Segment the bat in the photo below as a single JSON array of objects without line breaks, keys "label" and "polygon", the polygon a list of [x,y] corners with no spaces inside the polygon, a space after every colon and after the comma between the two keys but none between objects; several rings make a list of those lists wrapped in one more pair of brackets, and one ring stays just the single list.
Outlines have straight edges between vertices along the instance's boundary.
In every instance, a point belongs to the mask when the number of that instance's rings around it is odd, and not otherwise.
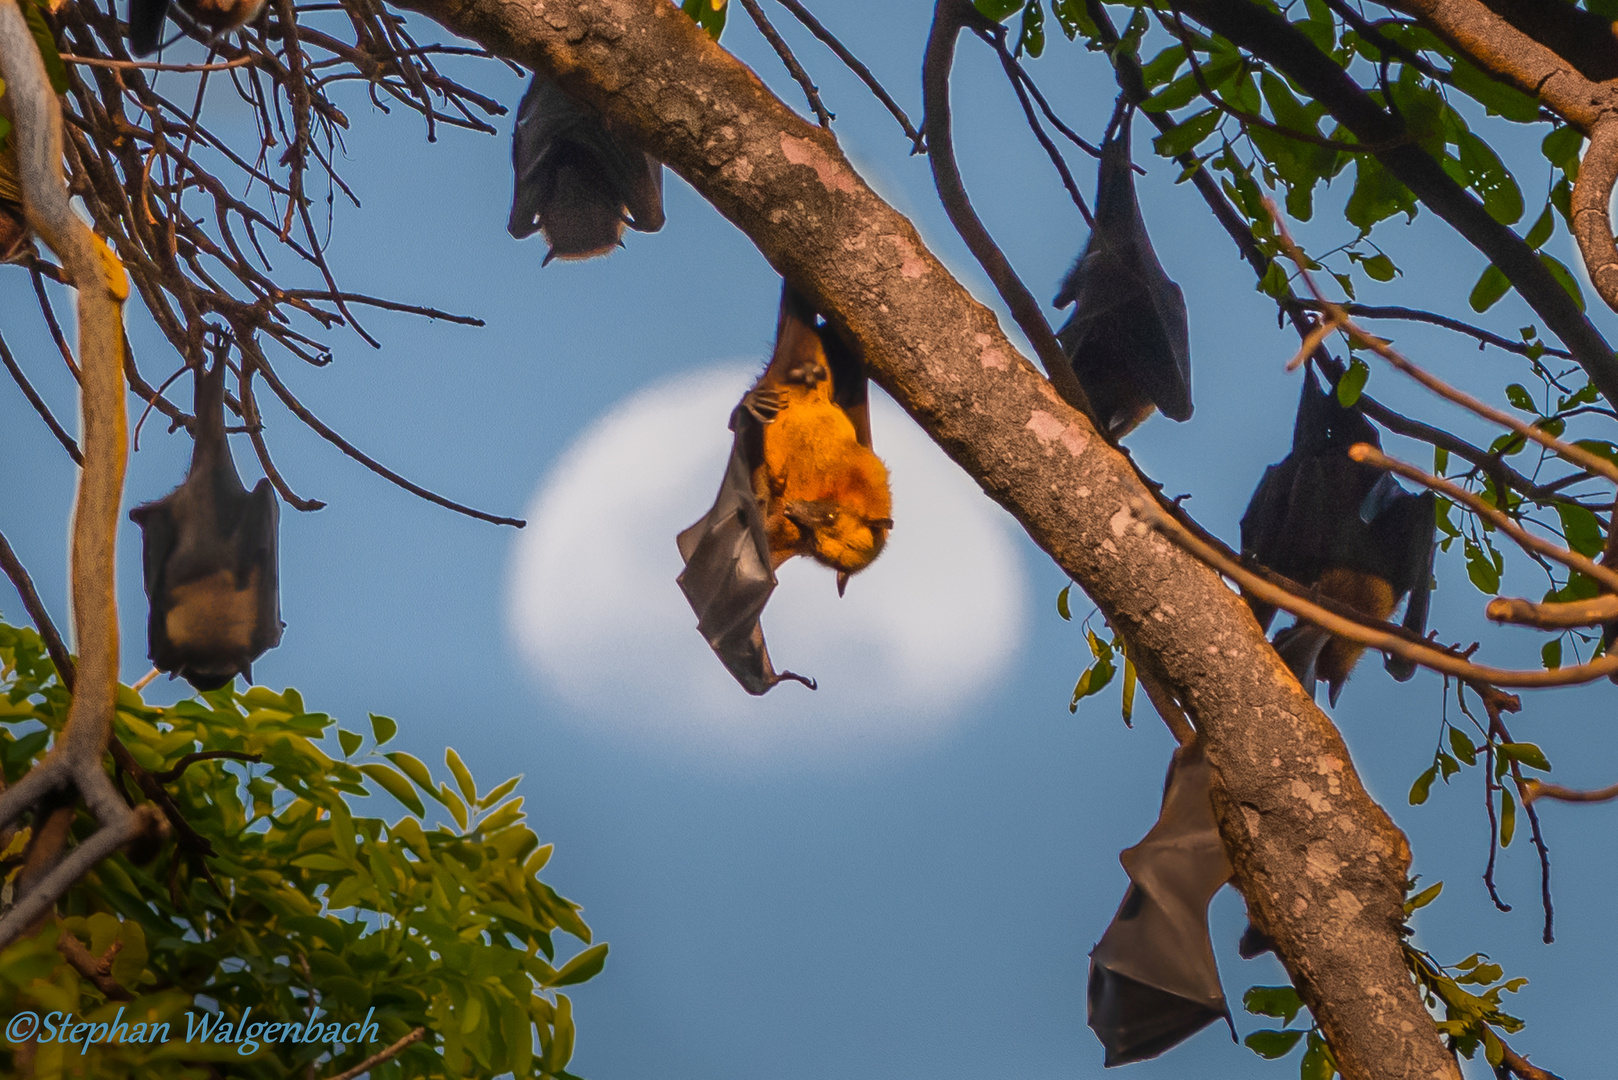
[{"label": "bat", "polygon": [[1061,285],[1053,303],[1058,309],[1073,303],[1074,311],[1056,335],[1105,430],[1115,439],[1134,429],[1155,409],[1181,423],[1192,417],[1187,309],[1180,288],[1167,277],[1154,252],[1136,198],[1130,151],[1131,110],[1118,119],[1102,146],[1093,228],[1085,247]]},{"label": "bat", "polygon": [[279,506],[269,479],[261,479],[251,493],[242,485],[227,444],[224,423],[224,359],[220,357],[211,369],[196,369],[194,450],[185,482],[162,499],[135,507],[129,515],[142,529],[144,580],[149,603],[149,656],[157,670],[184,677],[199,690],[218,689],[242,674],[251,683],[251,662],[280,642],[283,628],[279,611],[277,542]]},{"label": "bat", "polygon": [[542,230],[550,246],[544,262],[557,258],[572,260],[604,255],[620,246],[624,225],[643,232],[657,232],[666,223],[662,203],[662,164],[643,152],[626,147],[606,130],[600,118],[585,106],[573,100],[549,79],[537,73],[521,101],[513,136],[514,193],[507,231],[519,240]]},{"label": "bat", "polygon": [[676,580],[698,618],[698,629],[734,677],[750,693],[760,695],[787,678],[815,688],[813,680],[789,671],[777,673],[770,661],[759,619],[777,581],[774,571],[789,558],[803,554],[835,570],[841,596],[851,575],[865,568],[880,554],[892,525],[892,504],[886,467],[871,449],[867,382],[862,364],[829,326],[816,325],[816,312],[801,295],[784,283],[774,350],[768,368],[731,413],[732,450],[715,504],[703,518],[679,534],[677,544],[685,567]]},{"label": "bat", "polygon": [[1213,895],[1231,878],[1232,870],[1219,837],[1209,796],[1211,772],[1199,741],[1178,748],[1167,773],[1159,818],[1141,842],[1119,855],[1131,883],[1116,914],[1092,952],[1088,989],[1088,1022],[1105,1048],[1104,1066],[1110,1067],[1155,1057],[1219,1019],[1232,1023],[1219,980],[1206,913]]},{"label": "bat", "polygon": [[[1312,369],[1305,379],[1294,427],[1292,448],[1286,458],[1265,470],[1240,523],[1242,552],[1267,567],[1375,619],[1389,619],[1404,596],[1410,596],[1402,625],[1419,634],[1426,631],[1436,530],[1436,497],[1430,492],[1410,494],[1388,473],[1348,458],[1349,447],[1361,442],[1380,447],[1380,434],[1356,407],[1342,407],[1334,392],[1323,391]],[[1318,680],[1326,680],[1332,705],[1364,649],[1302,620],[1274,637],[1276,648],[1305,689],[1312,693]],[[1415,666],[1390,655],[1384,665],[1401,682],[1411,677]],[[1250,600],[1261,625],[1267,630],[1276,609]]]},{"label": "bat", "polygon": [[[264,8],[266,0],[178,0],[180,8],[193,23],[216,36],[238,30],[252,22]],[[145,56],[157,50],[161,43],[161,35],[169,9],[169,0],[130,0],[129,31],[131,50],[136,56]]]}]

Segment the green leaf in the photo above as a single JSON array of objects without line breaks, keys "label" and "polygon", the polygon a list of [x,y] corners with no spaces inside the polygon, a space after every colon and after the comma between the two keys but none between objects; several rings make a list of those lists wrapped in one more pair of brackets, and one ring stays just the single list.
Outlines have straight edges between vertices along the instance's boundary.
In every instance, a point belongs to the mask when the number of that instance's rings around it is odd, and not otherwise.
[{"label": "green leaf", "polygon": [[1508,401],[1515,407],[1520,410],[1537,414],[1538,410],[1528,390],[1520,384],[1512,383],[1507,386],[1505,391]]},{"label": "green leaf", "polygon": [[1261,1029],[1248,1034],[1243,1044],[1260,1056],[1267,1059],[1276,1059],[1284,1056],[1295,1047],[1304,1034],[1302,1030],[1279,1030]]},{"label": "green leaf", "polygon": [[376,744],[380,746],[391,740],[397,732],[398,726],[396,722],[390,718],[373,713],[369,716],[373,731],[373,736]]},{"label": "green leaf", "polygon": [[435,788],[428,767],[417,758],[405,752],[388,752],[384,756],[391,761],[422,790],[430,794],[435,794]]},{"label": "green leaf", "polygon": [[1525,742],[1510,742],[1498,744],[1497,750],[1500,754],[1525,766],[1542,771],[1551,771],[1551,765],[1541,749],[1536,744]]},{"label": "green leaf", "polygon": [[1072,616],[1069,604],[1069,597],[1071,585],[1063,587],[1058,594],[1057,599],[1057,611],[1060,617],[1065,621],[1071,621]]},{"label": "green leaf", "polygon": [[339,729],[338,736],[344,758],[351,756],[354,752],[363,743],[363,736],[343,729]]},{"label": "green leaf", "polygon": [[1126,657],[1124,665],[1124,678],[1121,703],[1122,718],[1127,726],[1132,720],[1137,683],[1137,674],[1134,664]]},{"label": "green leaf", "polygon": [[1449,742],[1456,757],[1463,761],[1469,766],[1476,766],[1476,748],[1469,738],[1458,728],[1451,726],[1449,730]]},{"label": "green leaf", "polygon": [[52,89],[58,94],[66,93],[69,87],[66,69],[61,57],[53,34],[44,17],[44,13],[38,5],[26,2],[21,5],[25,19],[39,50]]},{"label": "green leaf", "polygon": [[1040,0],[1032,0],[1024,10],[1016,50],[1018,55],[1025,53],[1031,57],[1037,58],[1043,53],[1045,41],[1044,26],[1044,12]]},{"label": "green leaf", "polygon": [[1308,1038],[1305,1052],[1300,1062],[1299,1076],[1301,1080],[1331,1080],[1337,1073],[1336,1063],[1325,1040],[1315,1031],[1311,1031]]},{"label": "green leaf", "polygon": [[1154,148],[1160,156],[1173,158],[1192,150],[1211,134],[1217,126],[1223,115],[1218,109],[1209,108],[1192,116],[1169,131],[1154,138]]},{"label": "green leaf", "polygon": [[477,801],[477,805],[480,810],[496,804],[499,800],[511,792],[521,780],[521,776],[516,776],[504,781]]},{"label": "green leaf", "polygon": [[1361,260],[1360,264],[1368,276],[1375,280],[1384,282],[1391,281],[1399,272],[1392,260],[1383,253],[1372,257]]},{"label": "green leaf", "polygon": [[1541,251],[1537,254],[1552,275],[1570,295],[1581,312],[1585,310],[1585,301],[1580,285],[1571,271],[1559,260]]},{"label": "green leaf", "polygon": [[1514,836],[1516,817],[1516,804],[1509,790],[1501,789],[1502,801],[1500,817],[1500,841],[1502,848],[1509,847]]},{"label": "green leaf", "polygon": [[1416,894],[1406,901],[1404,908],[1406,914],[1408,915],[1430,904],[1437,899],[1442,891],[1444,883],[1440,881]]},{"label": "green leaf", "polygon": [[1486,210],[1501,224],[1511,225],[1520,220],[1524,211],[1523,197],[1515,180],[1492,148],[1482,139],[1469,131],[1461,134],[1459,140],[1459,160],[1468,185],[1481,199]]},{"label": "green leaf", "polygon": [[561,987],[584,982],[600,973],[604,966],[608,952],[608,944],[603,942],[581,952],[570,960],[550,979],[546,980],[546,985],[552,987]]},{"label": "green leaf", "polygon": [[419,796],[403,776],[386,766],[379,763],[366,763],[359,766],[360,770],[419,817],[424,815],[426,809]]},{"label": "green leaf", "polygon": [[1478,590],[1487,595],[1498,595],[1500,580],[1500,569],[1488,556],[1484,549],[1470,539],[1465,539],[1464,549],[1469,579]]},{"label": "green leaf", "polygon": [[445,755],[445,761],[455,779],[466,802],[475,805],[478,799],[474,782],[470,772],[458,754],[451,748],[446,748]]},{"label": "green leaf", "polygon": [[1098,692],[1109,684],[1115,673],[1114,666],[1111,659],[1099,661],[1086,670],[1077,681],[1069,704],[1070,713],[1076,713],[1079,701]]},{"label": "green leaf", "polygon": [[1411,805],[1420,805],[1426,802],[1429,796],[1431,786],[1437,777],[1438,767],[1434,765],[1425,771],[1417,778],[1410,791],[1408,799]]},{"label": "green leaf", "polygon": [[1292,985],[1279,986],[1253,986],[1243,994],[1243,1006],[1248,1013],[1283,1019],[1284,1025],[1290,1024],[1304,1005]]},{"label": "green leaf", "polygon": [[1486,268],[1469,295],[1469,304],[1475,312],[1481,313],[1486,311],[1501,299],[1510,288],[1510,282],[1500,270],[1491,264]]},{"label": "green leaf", "polygon": [[719,39],[725,25],[728,5],[724,0],[683,0],[682,10],[690,17],[716,41]]},{"label": "green leaf", "polygon": [[974,5],[981,14],[994,21],[1000,22],[1023,7],[1024,0],[976,0]]},{"label": "green leaf", "polygon": [[1580,505],[1557,503],[1555,507],[1562,526],[1564,536],[1569,547],[1586,557],[1593,558],[1601,554],[1606,543],[1597,517],[1591,510]]},{"label": "green leaf", "polygon": [[1337,383],[1336,394],[1339,404],[1346,408],[1352,408],[1358,400],[1368,380],[1370,369],[1366,362],[1356,357],[1351,360],[1349,367]]},{"label": "green leaf", "polygon": [[1554,230],[1555,215],[1553,208],[1548,202],[1539,217],[1526,235],[1525,241],[1531,248],[1538,249],[1550,238]]},{"label": "green leaf", "polygon": [[1541,146],[1542,153],[1551,163],[1576,180],[1582,146],[1584,141],[1582,133],[1570,125],[1564,125],[1556,128],[1544,137]]},{"label": "green leaf", "polygon": [[1546,642],[1542,647],[1541,651],[1543,667],[1550,670],[1558,669],[1562,664],[1562,640],[1558,638]]}]

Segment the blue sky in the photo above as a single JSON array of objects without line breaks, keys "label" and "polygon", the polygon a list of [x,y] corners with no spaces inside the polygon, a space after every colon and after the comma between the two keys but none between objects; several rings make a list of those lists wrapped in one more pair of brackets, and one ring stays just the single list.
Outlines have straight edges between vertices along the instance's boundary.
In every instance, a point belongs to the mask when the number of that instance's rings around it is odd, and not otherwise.
[{"label": "blue sky", "polygon": [[[298,686],[312,705],[354,724],[374,710],[401,721],[401,746],[435,763],[452,744],[486,783],[520,771],[534,828],[558,850],[546,874],[614,948],[605,973],[574,995],[581,1034],[574,1070],[592,1079],[790,1080],[856,1072],[895,1077],[1100,1076],[1101,1049],[1083,1023],[1087,955],[1126,887],[1116,856],[1152,824],[1171,740],[1142,700],[1132,731],[1121,723],[1112,689],[1069,716],[1067,698],[1088,654],[1078,629],[1055,614],[1063,577],[1000,511],[967,490],[975,546],[935,537],[921,594],[981,599],[985,579],[1022,592],[1002,633],[985,637],[965,598],[909,615],[993,656],[982,677],[895,699],[877,671],[837,686],[827,659],[818,696],[786,685],[760,704],[736,690],[723,707],[733,731],[756,705],[763,749],[739,753],[681,696],[591,700],[537,668],[511,629],[523,535],[428,506],[367,473],[268,403],[268,438],[293,488],[330,504],[316,514],[282,514],[284,643],[255,667],[262,683]],[[667,228],[599,261],[541,267],[543,243],[508,238],[509,115],[497,139],[446,131],[434,146],[402,109],[383,117],[355,95],[345,175],[365,207],[338,210],[333,262],[346,287],[484,317],[483,330],[380,315],[367,320],[381,351],[339,333],[328,369],[281,361],[281,375],[321,418],[398,471],[450,497],[501,513],[524,513],[577,442],[629,398],[674,377],[763,362],[780,281],[748,241],[670,173]],[[1479,882],[1487,847],[1479,775],[1470,771],[1414,809],[1405,795],[1439,738],[1442,683],[1427,673],[1398,686],[1373,658],[1363,663],[1334,714],[1372,791],[1410,834],[1423,882],[1446,880],[1445,895],[1417,919],[1419,940],[1448,962],[1480,949],[1532,983],[1510,1004],[1530,1025],[1512,1044],[1567,1076],[1593,1071],[1615,1001],[1600,973],[1618,957],[1610,927],[1612,807],[1544,807],[1555,862],[1558,944],[1540,945],[1537,864],[1524,836],[1503,854],[1498,878],[1514,912],[1496,913]],[[1137,461],[1227,540],[1263,467],[1285,454],[1299,379],[1281,369],[1296,347],[1193,191],[1148,152],[1145,125],[1136,134],[1142,204],[1158,253],[1190,304],[1196,417],[1183,426],[1155,417],[1128,440]],[[963,41],[954,92],[959,152],[977,207],[1036,295],[1048,297],[1084,240],[1083,228],[985,49]],[[848,155],[982,300],[993,297],[938,210],[929,172],[890,119],[834,60],[770,7],[822,89]],[[74,481],[70,464],[14,389],[0,388],[1,525],[65,624],[65,537]],[[1609,687],[1530,696],[1513,732],[1546,747],[1561,783],[1590,787],[1614,781]],[[1405,275],[1360,297],[1461,312],[1483,259],[1429,215],[1376,232]],[[814,5],[914,115],[930,3]],[[1111,76],[1104,60],[1057,39],[1031,70],[1071,125],[1095,138],[1111,112]],[[73,416],[71,381],[38,326],[25,273],[0,268],[0,311],[8,341],[60,417]],[[1451,640],[1482,639],[1495,662],[1537,663],[1533,635],[1487,628],[1457,557],[1441,557],[1433,623]],[[1265,1064],[1212,1028],[1160,1060],[1128,1068],[1138,1078],[1292,1076],[1296,1063]],[[1511,357],[1401,325],[1397,344],[1447,378],[1486,391],[1519,376]],[[149,422],[129,473],[129,505],[164,494],[182,475],[190,442]],[[1242,904],[1229,889],[1214,901],[1215,934],[1228,997],[1283,978],[1276,963],[1235,958]],[[669,557],[676,528],[706,511],[718,466],[691,501],[614,532],[640,567]],[[126,525],[121,570],[126,680],[146,671],[137,532]],[[578,664],[718,664],[692,641],[636,631],[635,650]],[[724,40],[796,109],[803,99],[740,11]],[[1378,370],[1370,387],[1384,399],[1486,441],[1475,423]],[[149,380],[179,363],[151,326],[136,318],[130,334]],[[764,620],[780,664],[792,664],[793,602],[779,598]],[[1349,185],[1339,182],[1304,235],[1320,249],[1349,238],[1331,219]],[[524,82],[489,64],[475,72],[478,85],[514,107]],[[650,581],[643,623],[634,599],[613,606],[617,624],[644,629],[666,597]],[[879,413],[876,446],[898,461],[904,418]],[[1486,318],[1507,335],[1533,319],[1510,298]],[[1533,208],[1544,177],[1537,154],[1519,175]],[[1505,591],[1535,594],[1543,586],[1517,565]],[[1088,192],[1094,169],[1077,154],[1069,161]],[[235,449],[245,476],[257,471],[246,444]],[[19,620],[16,600],[0,591],[0,612]],[[887,559],[900,566],[903,517]],[[222,125],[241,122],[220,93]],[[1389,443],[1420,464],[1430,453]],[[892,734],[918,715],[921,733]]]}]

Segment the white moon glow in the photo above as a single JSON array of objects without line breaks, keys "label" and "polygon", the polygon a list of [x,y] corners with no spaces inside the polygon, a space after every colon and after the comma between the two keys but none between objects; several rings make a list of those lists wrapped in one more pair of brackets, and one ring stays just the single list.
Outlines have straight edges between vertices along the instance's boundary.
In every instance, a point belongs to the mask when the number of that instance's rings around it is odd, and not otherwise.
[{"label": "white moon glow", "polygon": [[684,748],[702,757],[760,759],[786,755],[853,756],[938,735],[959,720],[973,697],[1003,672],[1025,637],[1028,603],[1019,554],[1003,514],[876,388],[871,396],[876,444],[892,475],[896,524],[883,555],[838,598],[832,571],[800,558],[785,564],[762,623],[775,664],[817,678],[818,692],[787,681],[758,699],[738,687],[695,629],[695,618],[674,580],[682,567],[673,537],[710,507],[730,449],[727,417],[756,374],[756,367],[724,366],[660,382],[627,399],[580,436],[543,483],[515,549],[509,615],[517,646],[548,686],[580,709],[596,729],[642,744]]}]

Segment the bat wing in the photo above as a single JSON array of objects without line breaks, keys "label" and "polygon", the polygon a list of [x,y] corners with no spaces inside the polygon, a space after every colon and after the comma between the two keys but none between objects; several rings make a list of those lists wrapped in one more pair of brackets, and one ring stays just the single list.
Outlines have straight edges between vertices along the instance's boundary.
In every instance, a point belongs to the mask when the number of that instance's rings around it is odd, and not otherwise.
[{"label": "bat wing", "polygon": [[[1436,496],[1429,490],[1416,495],[1405,491],[1385,473],[1382,480],[1393,484],[1398,492],[1371,524],[1373,539],[1386,560],[1386,578],[1398,593],[1410,594],[1402,625],[1418,634],[1424,634],[1429,611],[1433,563],[1436,552]],[[1384,654],[1384,668],[1400,682],[1413,677],[1415,666],[1412,662],[1390,654]]]},{"label": "bat wing", "polygon": [[1095,224],[1085,250],[1058,292],[1056,306],[1075,303],[1075,311],[1059,336],[1078,370],[1093,369],[1100,363],[1122,366],[1130,379],[1169,418],[1185,422],[1192,414],[1187,310],[1181,289],[1166,275],[1152,247],[1136,197],[1129,147],[1129,123],[1127,119],[1103,146],[1097,192]]},{"label": "bat wing", "polygon": [[131,50],[136,56],[147,56],[159,47],[168,7],[168,0],[130,0],[129,17],[129,35]]},{"label": "bat wing", "polygon": [[552,248],[548,257],[581,258],[607,253],[617,246],[625,223],[646,233],[659,230],[665,222],[662,204],[662,166],[642,152],[628,148],[606,131],[599,118],[543,76],[536,75],[520,104],[513,139],[514,193],[507,231],[519,240],[542,228]]},{"label": "bat wing", "polygon": [[1132,881],[1120,909],[1092,952],[1088,994],[1089,1024],[1104,1045],[1106,1067],[1155,1057],[1219,1018],[1230,1019],[1217,971],[1207,921],[1208,902],[1232,876],[1209,802],[1210,770],[1199,743],[1178,750],[1169,771],[1159,819],[1142,841],[1119,856]]},{"label": "bat wing", "polygon": [[872,445],[869,412],[869,393],[868,378],[864,364],[828,324],[818,329],[831,373],[834,400],[850,418],[853,423],[858,442],[869,449]]},{"label": "bat wing", "polygon": [[[280,618],[278,567],[278,537],[279,503],[268,478],[259,481],[249,496],[241,527],[244,550],[250,553],[251,564],[256,570],[256,576],[251,569],[240,579],[253,582],[256,594],[256,617],[251,646],[253,659],[280,643],[284,625]],[[250,666],[244,666],[243,672],[251,682]]]},{"label": "bat wing", "polygon": [[787,678],[814,688],[814,681],[790,672],[776,672],[769,658],[759,618],[776,585],[762,516],[753,487],[757,422],[739,407],[731,423],[737,433],[715,504],[703,518],[679,534],[677,544],[685,567],[676,580],[698,618],[698,629],[733,676],[751,694],[760,695]]},{"label": "bat wing", "polygon": [[[1286,531],[1287,517],[1297,464],[1290,456],[1281,462],[1267,467],[1252,495],[1239,525],[1241,553],[1272,569],[1285,561]],[[1267,631],[1277,610],[1273,605],[1264,604],[1248,596],[1248,601],[1262,629]]]}]

